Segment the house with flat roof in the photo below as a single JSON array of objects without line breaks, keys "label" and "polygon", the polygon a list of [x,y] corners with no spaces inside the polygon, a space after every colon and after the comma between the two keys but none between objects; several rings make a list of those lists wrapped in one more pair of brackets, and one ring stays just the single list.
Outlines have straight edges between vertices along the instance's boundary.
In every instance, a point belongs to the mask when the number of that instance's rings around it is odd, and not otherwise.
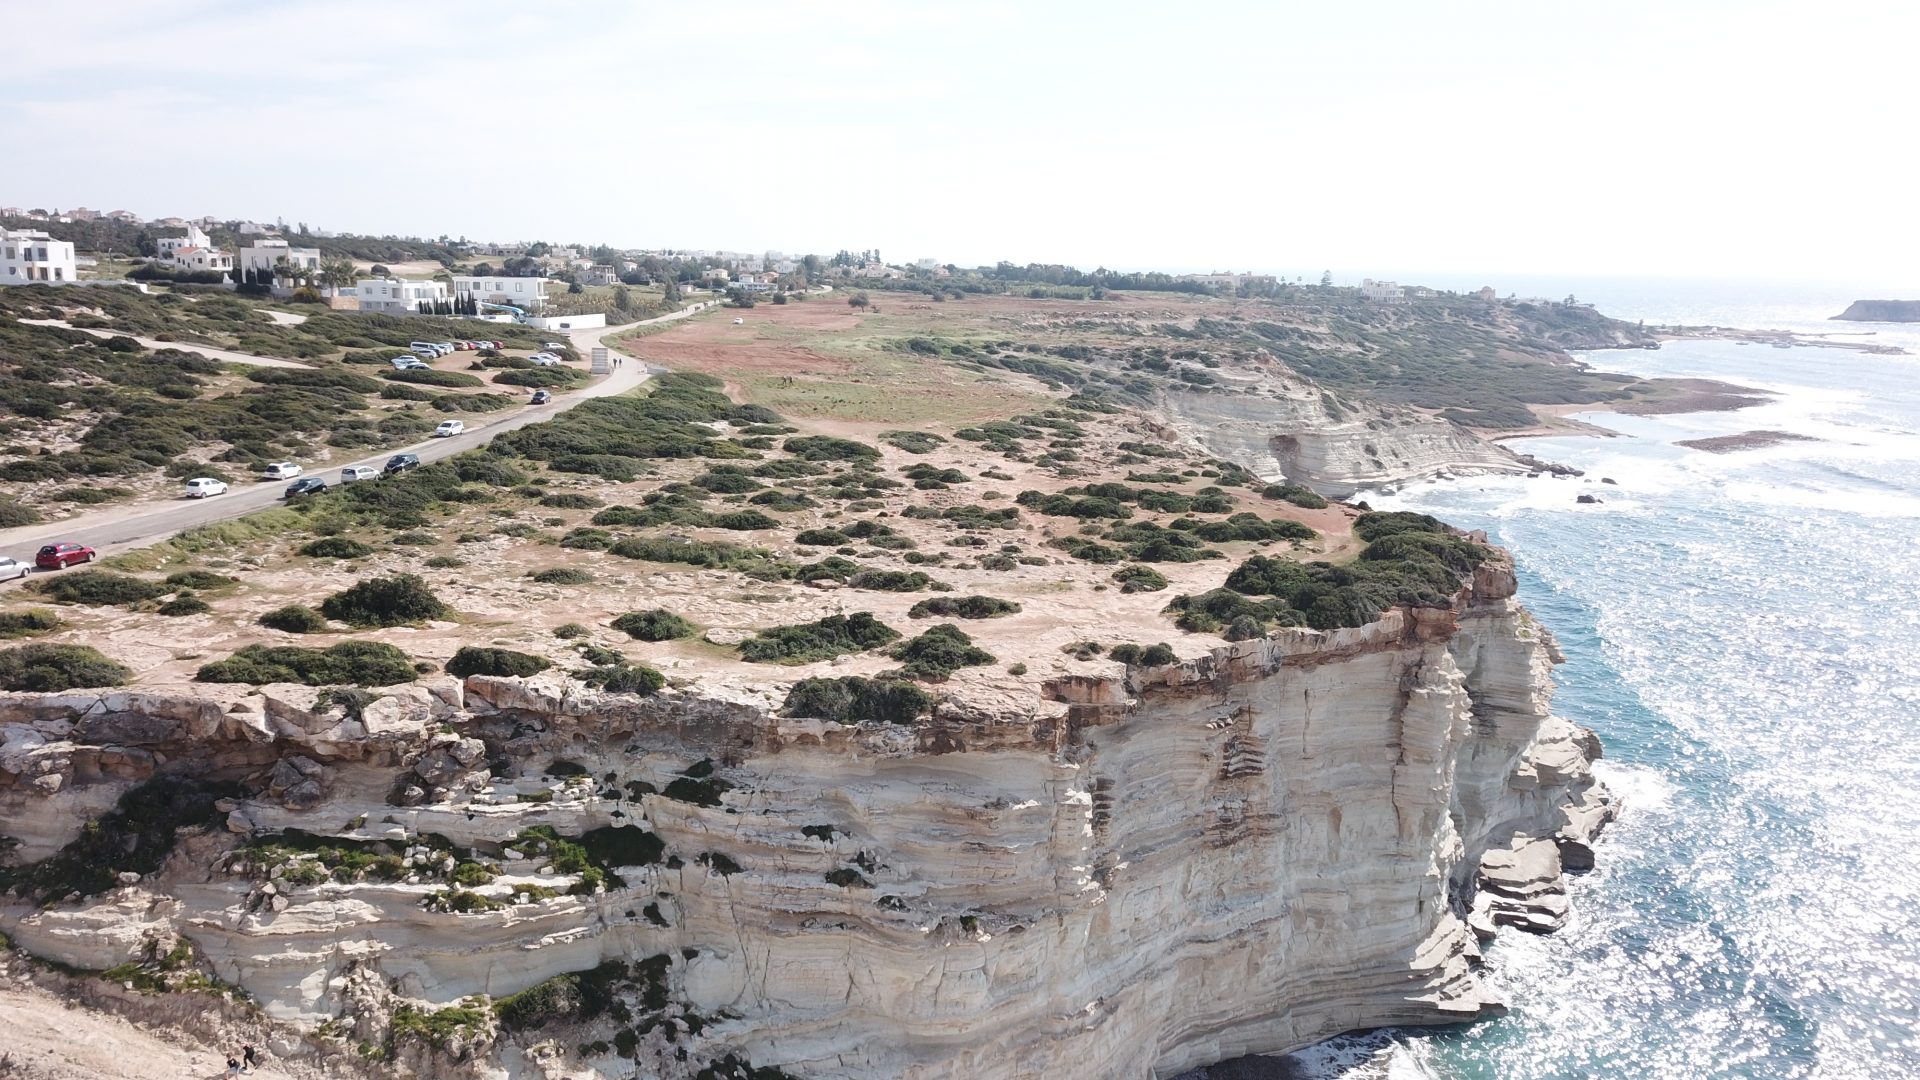
[{"label": "house with flat roof", "polygon": [[276,268],[283,264],[296,269],[318,270],[321,261],[319,249],[293,247],[283,238],[263,238],[241,248],[234,264],[234,273],[244,276],[247,272],[273,274],[280,273]]},{"label": "house with flat roof", "polygon": [[35,230],[0,230],[0,285],[39,283],[71,283],[77,279],[74,243],[54,239],[46,232]]},{"label": "house with flat roof", "polygon": [[451,291],[454,296],[473,299],[483,303],[511,304],[529,311],[538,311],[546,304],[545,287],[548,279],[536,277],[468,276],[456,275],[452,279]]},{"label": "house with flat roof", "polygon": [[449,288],[447,283],[435,280],[412,280],[393,278],[363,279],[353,285],[340,287],[336,295],[355,299],[358,310],[394,314],[417,314],[421,302],[435,303],[449,299]]}]

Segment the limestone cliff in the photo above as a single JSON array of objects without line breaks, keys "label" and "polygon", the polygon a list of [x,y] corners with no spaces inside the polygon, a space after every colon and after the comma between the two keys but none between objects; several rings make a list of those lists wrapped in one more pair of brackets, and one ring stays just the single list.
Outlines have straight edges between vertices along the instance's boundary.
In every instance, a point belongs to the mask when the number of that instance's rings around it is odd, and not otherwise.
[{"label": "limestone cliff", "polygon": [[[1588,770],[1597,742],[1549,711],[1554,643],[1515,602],[1508,568],[1484,565],[1449,609],[1394,609],[1364,628],[1283,632],[1158,669],[1092,664],[1024,701],[953,699],[924,727],[853,726],[770,716],[758,698],[605,695],[550,677],[431,682],[373,701],[323,708],[307,688],[269,687],[259,694],[84,693],[0,698],[0,813],[20,864],[54,854],[133,783],[159,773],[238,782],[253,794],[221,803],[227,829],[187,837],[161,869],[89,899],[5,900],[0,925],[23,950],[79,968],[107,969],[177,936],[290,1028],[353,1034],[284,1045],[284,1054],[337,1055],[393,1018],[394,1010],[508,995],[614,960],[647,967],[652,985],[612,1015],[533,1034],[480,1030],[388,1066],[427,1075],[692,1075],[708,1061],[746,1060],[802,1077],[1154,1077],[1248,1053],[1285,1051],[1352,1028],[1470,1020],[1501,1008],[1477,971],[1477,941],[1501,923],[1550,930],[1566,914],[1561,868],[1582,868],[1611,804]],[[392,880],[297,877],[245,842],[287,830],[355,839],[395,859]],[[540,824],[567,838],[617,826],[631,856],[598,885],[525,841]],[[447,909],[443,873],[459,858],[499,864],[467,913]]]},{"label": "limestone cliff", "polygon": [[1387,409],[1368,403],[1344,404],[1304,380],[1278,380],[1268,395],[1232,395],[1166,391],[1158,403],[1174,427],[1212,455],[1233,462],[1270,481],[1286,480],[1306,484],[1327,497],[1346,498],[1363,488],[1442,476],[1487,472],[1527,472],[1539,466],[1447,420],[1406,409]]}]

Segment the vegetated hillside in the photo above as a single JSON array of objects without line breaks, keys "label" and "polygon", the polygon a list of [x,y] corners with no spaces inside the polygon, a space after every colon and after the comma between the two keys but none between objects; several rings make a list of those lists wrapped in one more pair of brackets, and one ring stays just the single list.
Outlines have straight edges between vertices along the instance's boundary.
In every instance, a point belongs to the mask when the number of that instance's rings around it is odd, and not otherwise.
[{"label": "vegetated hillside", "polygon": [[[300,326],[273,323],[257,304],[223,292],[142,294],[132,289],[59,289],[35,286],[0,289],[0,476],[10,506],[80,506],[129,498],[164,478],[244,476],[266,461],[293,458],[316,464],[334,450],[361,452],[419,440],[446,414],[493,412],[523,401],[526,362],[507,355],[478,360],[472,351],[439,360],[440,367],[465,369],[478,361],[499,368],[396,375],[386,361],[422,335],[451,337],[481,332],[478,323],[319,311]],[[143,346],[128,334],[305,361],[306,370],[232,365],[193,352]],[[538,334],[527,329],[487,326],[484,332],[522,349],[537,346]],[[115,331],[114,337],[19,320],[63,319],[78,327]],[[569,386],[583,379],[577,372],[552,369],[550,380]]]}]

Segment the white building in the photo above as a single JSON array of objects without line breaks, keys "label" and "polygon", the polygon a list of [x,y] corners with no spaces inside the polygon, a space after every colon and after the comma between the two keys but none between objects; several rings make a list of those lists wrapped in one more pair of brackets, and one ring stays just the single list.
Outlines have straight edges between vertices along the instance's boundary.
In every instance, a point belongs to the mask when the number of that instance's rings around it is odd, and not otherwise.
[{"label": "white building", "polygon": [[1376,281],[1372,279],[1364,279],[1360,289],[1362,298],[1369,301],[1384,303],[1399,303],[1405,299],[1405,290],[1397,284],[1389,281]]},{"label": "white building", "polygon": [[292,267],[317,270],[321,264],[320,251],[316,248],[296,248],[280,237],[259,240],[241,249],[234,266],[235,273],[242,276],[250,270],[257,275],[263,272],[273,273],[282,262]]},{"label": "white building", "polygon": [[535,312],[545,306],[545,288],[548,279],[534,277],[455,276],[452,279],[452,293],[457,296],[468,296],[483,303],[511,304]]},{"label": "white building", "polygon": [[930,272],[936,269],[941,265],[938,259],[932,258],[922,258],[915,261],[915,268],[921,271]]},{"label": "white building", "polygon": [[188,224],[185,235],[178,237],[163,237],[156,240],[159,259],[179,271],[233,273],[235,261],[233,256],[213,246],[207,234],[196,224]]},{"label": "white building", "polygon": [[264,235],[273,231],[271,226],[255,222],[247,221],[238,223],[236,230],[239,234],[248,235]]},{"label": "white building", "polygon": [[361,280],[351,287],[342,287],[337,295],[358,300],[358,310],[394,314],[415,314],[421,301],[434,302],[449,300],[449,288],[445,282],[434,280],[409,280],[393,278]]},{"label": "white building", "polygon": [[740,275],[735,283],[735,287],[750,293],[763,293],[772,291],[777,287],[778,275],[770,272],[748,272]]},{"label": "white building", "polygon": [[730,281],[730,272],[723,268],[710,268],[702,272],[701,280],[710,285],[724,285]]},{"label": "white building", "polygon": [[35,230],[0,230],[0,285],[26,284],[31,282],[70,283],[77,280],[74,243],[54,239],[47,233]]}]

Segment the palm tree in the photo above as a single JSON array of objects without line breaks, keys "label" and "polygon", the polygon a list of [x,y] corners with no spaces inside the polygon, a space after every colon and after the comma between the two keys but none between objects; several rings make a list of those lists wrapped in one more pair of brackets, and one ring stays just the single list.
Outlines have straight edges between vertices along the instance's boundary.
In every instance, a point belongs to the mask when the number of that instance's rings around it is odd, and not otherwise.
[{"label": "palm tree", "polygon": [[343,285],[349,286],[355,283],[360,275],[357,266],[349,259],[332,259],[322,263],[319,273],[320,280],[328,287],[330,296],[337,296],[338,288]]}]

